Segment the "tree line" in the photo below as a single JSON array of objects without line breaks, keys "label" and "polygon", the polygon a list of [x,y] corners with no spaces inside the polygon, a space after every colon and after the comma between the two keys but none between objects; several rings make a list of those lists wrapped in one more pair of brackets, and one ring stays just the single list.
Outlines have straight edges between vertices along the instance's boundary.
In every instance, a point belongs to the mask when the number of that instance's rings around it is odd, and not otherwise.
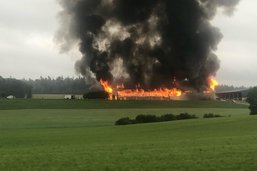
[{"label": "tree line", "polygon": [[5,98],[11,95],[12,95],[18,98],[31,98],[32,96],[32,86],[26,82],[19,80],[11,78],[4,79],[4,78],[0,76],[0,98]]},{"label": "tree line", "polygon": [[80,78],[71,78],[67,77],[67,78],[60,77],[54,78],[49,77],[43,78],[45,77],[41,77],[38,79],[33,80],[31,79],[27,80],[23,79],[24,80],[19,80],[12,78],[4,78],[0,76],[0,98],[5,98],[11,95],[15,96],[17,98],[31,98],[33,93],[34,94],[83,94],[89,91],[89,87],[86,83],[84,78],[78,77]]},{"label": "tree line", "polygon": [[246,89],[249,87],[241,86],[239,87],[231,85],[220,85],[216,87],[216,92],[221,92],[228,91],[239,90]]},{"label": "tree line", "polygon": [[41,77],[39,79],[31,80],[33,79],[27,80],[23,80],[32,86],[33,87],[32,92],[34,94],[81,94],[85,93],[89,91],[89,87],[86,83],[84,78],[80,77],[76,78],[72,78],[66,77],[67,78],[61,77],[57,77],[56,79],[49,77],[45,78]]}]

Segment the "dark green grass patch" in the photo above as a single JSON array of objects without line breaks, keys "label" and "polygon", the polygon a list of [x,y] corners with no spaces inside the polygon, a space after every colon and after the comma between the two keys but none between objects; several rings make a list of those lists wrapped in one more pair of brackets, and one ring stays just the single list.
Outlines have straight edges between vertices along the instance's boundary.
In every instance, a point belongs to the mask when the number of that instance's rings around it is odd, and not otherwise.
[{"label": "dark green grass patch", "polygon": [[122,125],[137,124],[150,123],[159,122],[163,122],[179,120],[195,119],[199,118],[194,115],[191,115],[187,113],[181,113],[177,115],[169,114],[165,114],[160,116],[152,115],[138,115],[134,118],[136,119],[130,119],[129,117],[125,117],[120,119],[115,122],[115,125]]},{"label": "dark green grass patch", "polygon": [[217,114],[209,113],[207,113],[203,115],[203,118],[215,118],[224,117],[224,116]]}]

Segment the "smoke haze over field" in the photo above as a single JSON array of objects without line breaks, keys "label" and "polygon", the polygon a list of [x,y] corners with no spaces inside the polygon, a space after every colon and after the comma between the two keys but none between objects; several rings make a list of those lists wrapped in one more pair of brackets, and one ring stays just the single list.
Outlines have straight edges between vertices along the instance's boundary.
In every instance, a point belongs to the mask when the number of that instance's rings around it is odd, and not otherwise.
[{"label": "smoke haze over field", "polygon": [[223,9],[225,14],[231,15],[239,0],[176,0],[163,0],[161,1],[151,0],[76,0],[72,1],[68,0],[59,0],[64,10],[59,14],[61,21],[61,26],[56,37],[61,47],[62,51],[69,51],[78,44],[83,57],[76,64],[76,70],[88,80],[107,80],[113,83],[124,83],[128,88],[140,84],[142,88],[150,89],[164,87],[170,87],[173,79],[175,78],[180,86],[186,86],[198,90],[202,90],[208,85],[208,76],[215,75],[219,67],[219,60],[214,53],[218,44],[222,38],[222,35],[218,28],[211,25],[210,22],[215,15],[218,8]]}]

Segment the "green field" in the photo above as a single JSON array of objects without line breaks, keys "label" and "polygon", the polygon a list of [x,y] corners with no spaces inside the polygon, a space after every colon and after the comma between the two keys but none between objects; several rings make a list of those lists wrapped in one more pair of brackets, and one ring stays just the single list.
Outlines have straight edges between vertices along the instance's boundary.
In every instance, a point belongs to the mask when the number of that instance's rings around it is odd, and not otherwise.
[{"label": "green field", "polygon": [[[142,101],[118,101],[114,102],[104,101],[76,101],[54,100],[16,100],[12,101],[0,100],[0,170],[7,171],[56,171],[86,171],[104,170],[108,171],[147,170],[177,170],[216,171],[231,170],[253,171],[257,169],[257,116],[249,116],[247,106],[239,105],[227,102],[193,101],[176,102]],[[181,112],[187,112],[197,115],[200,119],[124,126],[114,126],[114,122],[118,119],[125,116],[134,117],[139,114],[154,114],[159,115],[167,113],[179,114]],[[220,114],[226,117],[213,119],[202,119],[202,115],[209,112]]]},{"label": "green field", "polygon": [[63,100],[53,99],[49,100],[43,99],[30,99],[26,100],[20,99],[16,99],[12,100],[0,100],[0,110],[21,109],[119,109],[142,108],[146,109],[151,108],[210,108],[208,107],[215,108],[246,108],[246,105],[239,105],[232,102],[212,101],[142,101],[119,101],[97,100]]}]

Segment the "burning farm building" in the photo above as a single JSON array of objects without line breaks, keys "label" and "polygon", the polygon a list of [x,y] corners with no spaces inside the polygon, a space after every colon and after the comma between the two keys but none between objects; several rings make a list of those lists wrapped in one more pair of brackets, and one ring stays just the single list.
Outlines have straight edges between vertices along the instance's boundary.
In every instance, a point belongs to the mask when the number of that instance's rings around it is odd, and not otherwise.
[{"label": "burning farm building", "polygon": [[[114,86],[107,82],[109,81],[100,80],[100,83],[105,92],[109,93],[109,100],[183,100],[187,99],[192,96],[195,92],[188,90],[184,89],[184,90],[173,87],[174,88],[162,88],[151,90],[146,90],[142,88],[141,89],[139,84],[136,88],[137,89],[126,89],[124,85],[123,84]],[[218,84],[218,82],[212,78],[209,78],[208,85],[209,87],[204,91],[201,93],[206,97],[210,97],[215,94],[214,93],[215,89]]]},{"label": "burning farm building", "polygon": [[62,51],[68,51],[78,46],[82,56],[75,66],[78,73],[84,76],[87,84],[101,84],[105,91],[109,93],[111,97],[117,97],[126,99],[134,97],[141,98],[178,98],[189,92],[198,92],[203,93],[210,92],[217,84],[213,78],[219,68],[219,60],[215,53],[218,44],[222,38],[220,30],[212,25],[211,21],[215,16],[218,9],[222,9],[225,14],[232,14],[239,0],[170,0],[76,0],[72,1],[68,0],[58,0],[64,9],[60,12],[61,26],[56,37],[61,47]]}]

